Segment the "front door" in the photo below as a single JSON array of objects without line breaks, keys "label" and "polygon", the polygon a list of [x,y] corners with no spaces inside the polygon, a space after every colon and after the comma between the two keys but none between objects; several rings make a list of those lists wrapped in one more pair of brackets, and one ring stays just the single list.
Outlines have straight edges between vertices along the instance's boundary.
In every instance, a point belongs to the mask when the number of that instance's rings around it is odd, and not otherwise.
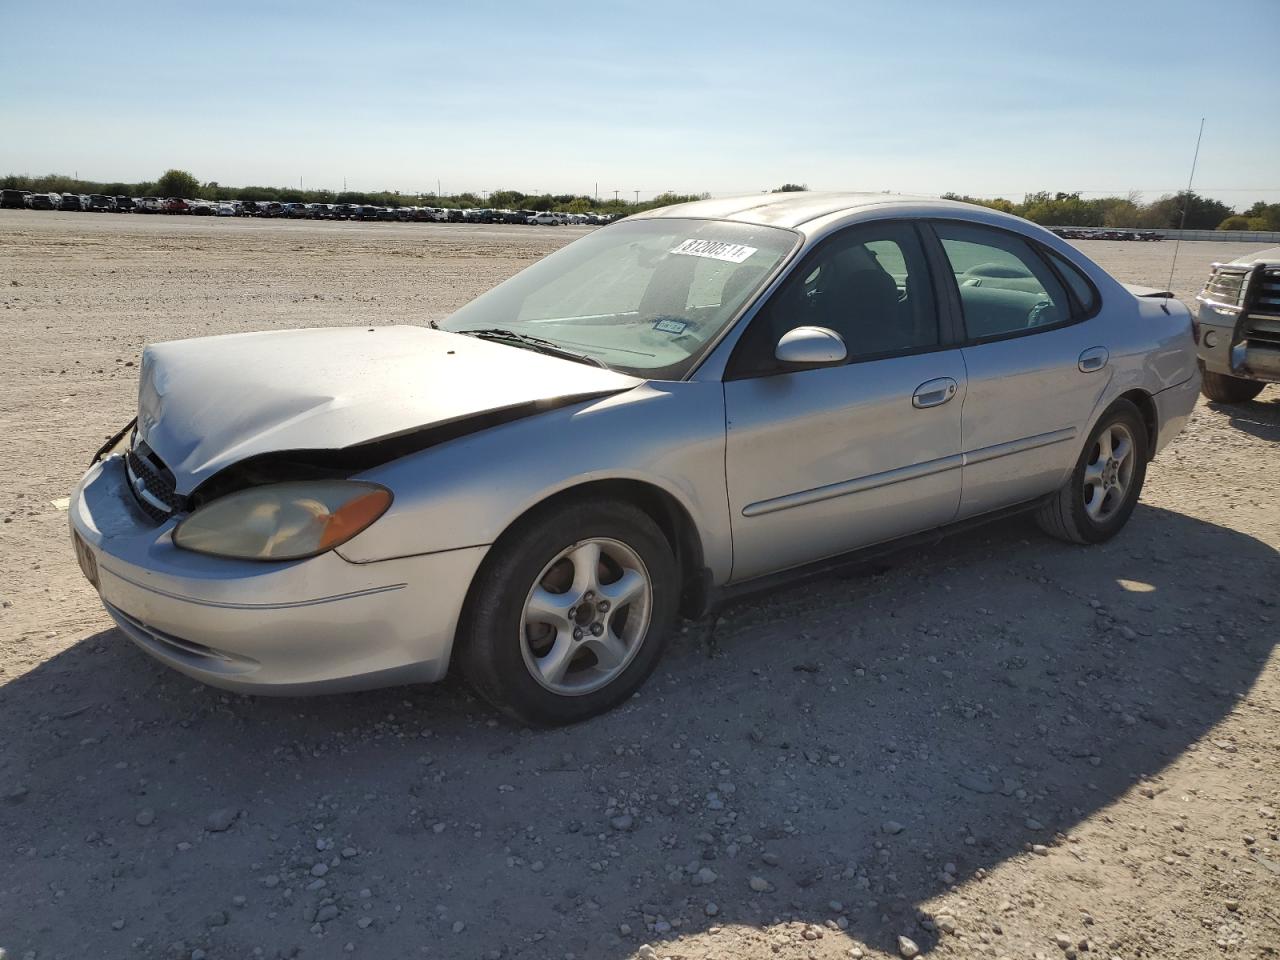
[{"label": "front door", "polygon": [[[727,425],[726,466],[734,548],[733,580],[738,581],[800,565],[948,522],[956,516],[961,490],[961,412],[967,381],[960,349],[947,346],[939,321],[934,285],[916,229],[901,221],[852,226],[823,242],[800,263],[753,320],[736,347],[724,379]],[[843,337],[849,357],[844,365],[787,371],[772,356],[778,339],[789,330],[804,325],[827,327]]]}]

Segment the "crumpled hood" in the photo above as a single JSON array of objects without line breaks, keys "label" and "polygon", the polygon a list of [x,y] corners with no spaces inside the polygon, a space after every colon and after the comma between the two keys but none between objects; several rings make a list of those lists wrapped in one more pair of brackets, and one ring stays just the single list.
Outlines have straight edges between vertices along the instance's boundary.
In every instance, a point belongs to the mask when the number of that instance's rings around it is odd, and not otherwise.
[{"label": "crumpled hood", "polygon": [[461,335],[412,326],[306,329],[229,335],[154,344],[144,350],[142,361],[137,434],[172,470],[179,494],[188,494],[220,469],[257,454],[289,450],[339,449],[483,413],[540,401],[595,396],[631,388],[642,381],[613,371]]}]

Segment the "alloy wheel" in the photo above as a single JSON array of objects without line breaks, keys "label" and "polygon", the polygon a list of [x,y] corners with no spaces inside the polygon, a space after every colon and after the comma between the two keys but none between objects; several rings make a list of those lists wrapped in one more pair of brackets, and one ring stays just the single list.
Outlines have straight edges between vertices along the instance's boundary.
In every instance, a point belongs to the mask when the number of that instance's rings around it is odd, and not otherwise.
[{"label": "alloy wheel", "polygon": [[525,599],[520,626],[520,643],[524,662],[532,677],[547,690],[562,696],[578,696],[596,691],[619,677],[642,647],[654,609],[652,580],[641,558],[632,548],[619,541],[606,538],[585,539],[564,549],[544,567]]},{"label": "alloy wheel", "polygon": [[1133,478],[1136,461],[1134,440],[1127,426],[1118,422],[1105,427],[1097,438],[1084,472],[1082,492],[1086,514],[1097,523],[1106,523],[1124,503]]}]

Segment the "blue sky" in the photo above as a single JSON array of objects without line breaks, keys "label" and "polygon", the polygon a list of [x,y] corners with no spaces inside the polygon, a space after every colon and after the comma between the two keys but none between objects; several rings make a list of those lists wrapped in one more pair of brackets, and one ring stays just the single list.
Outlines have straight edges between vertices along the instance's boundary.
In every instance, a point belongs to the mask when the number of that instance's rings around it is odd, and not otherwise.
[{"label": "blue sky", "polygon": [[1011,196],[1032,190],[1143,191],[1147,200],[1185,185],[1200,116],[1207,117],[1196,188],[1234,205],[1280,200],[1279,0],[1238,0],[1229,5],[1182,2],[830,2],[582,2],[344,3],[34,3],[0,0],[0,173],[74,172],[98,180],[153,178],[170,165],[231,185],[304,183],[307,187],[419,190],[516,189],[649,196],[659,191],[739,193],[799,180],[815,188]]}]

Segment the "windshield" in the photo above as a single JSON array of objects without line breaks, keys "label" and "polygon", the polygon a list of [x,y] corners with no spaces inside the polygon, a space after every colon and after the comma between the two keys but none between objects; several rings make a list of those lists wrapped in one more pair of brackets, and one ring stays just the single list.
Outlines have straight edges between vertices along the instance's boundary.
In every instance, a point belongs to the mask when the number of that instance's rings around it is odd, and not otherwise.
[{"label": "windshield", "polygon": [[620,222],[570,244],[479,297],[442,322],[440,328],[460,333],[499,329],[545,340],[564,350],[598,359],[612,368],[650,379],[676,379],[682,376],[798,243],[798,235],[779,228],[720,221],[657,218]]}]

